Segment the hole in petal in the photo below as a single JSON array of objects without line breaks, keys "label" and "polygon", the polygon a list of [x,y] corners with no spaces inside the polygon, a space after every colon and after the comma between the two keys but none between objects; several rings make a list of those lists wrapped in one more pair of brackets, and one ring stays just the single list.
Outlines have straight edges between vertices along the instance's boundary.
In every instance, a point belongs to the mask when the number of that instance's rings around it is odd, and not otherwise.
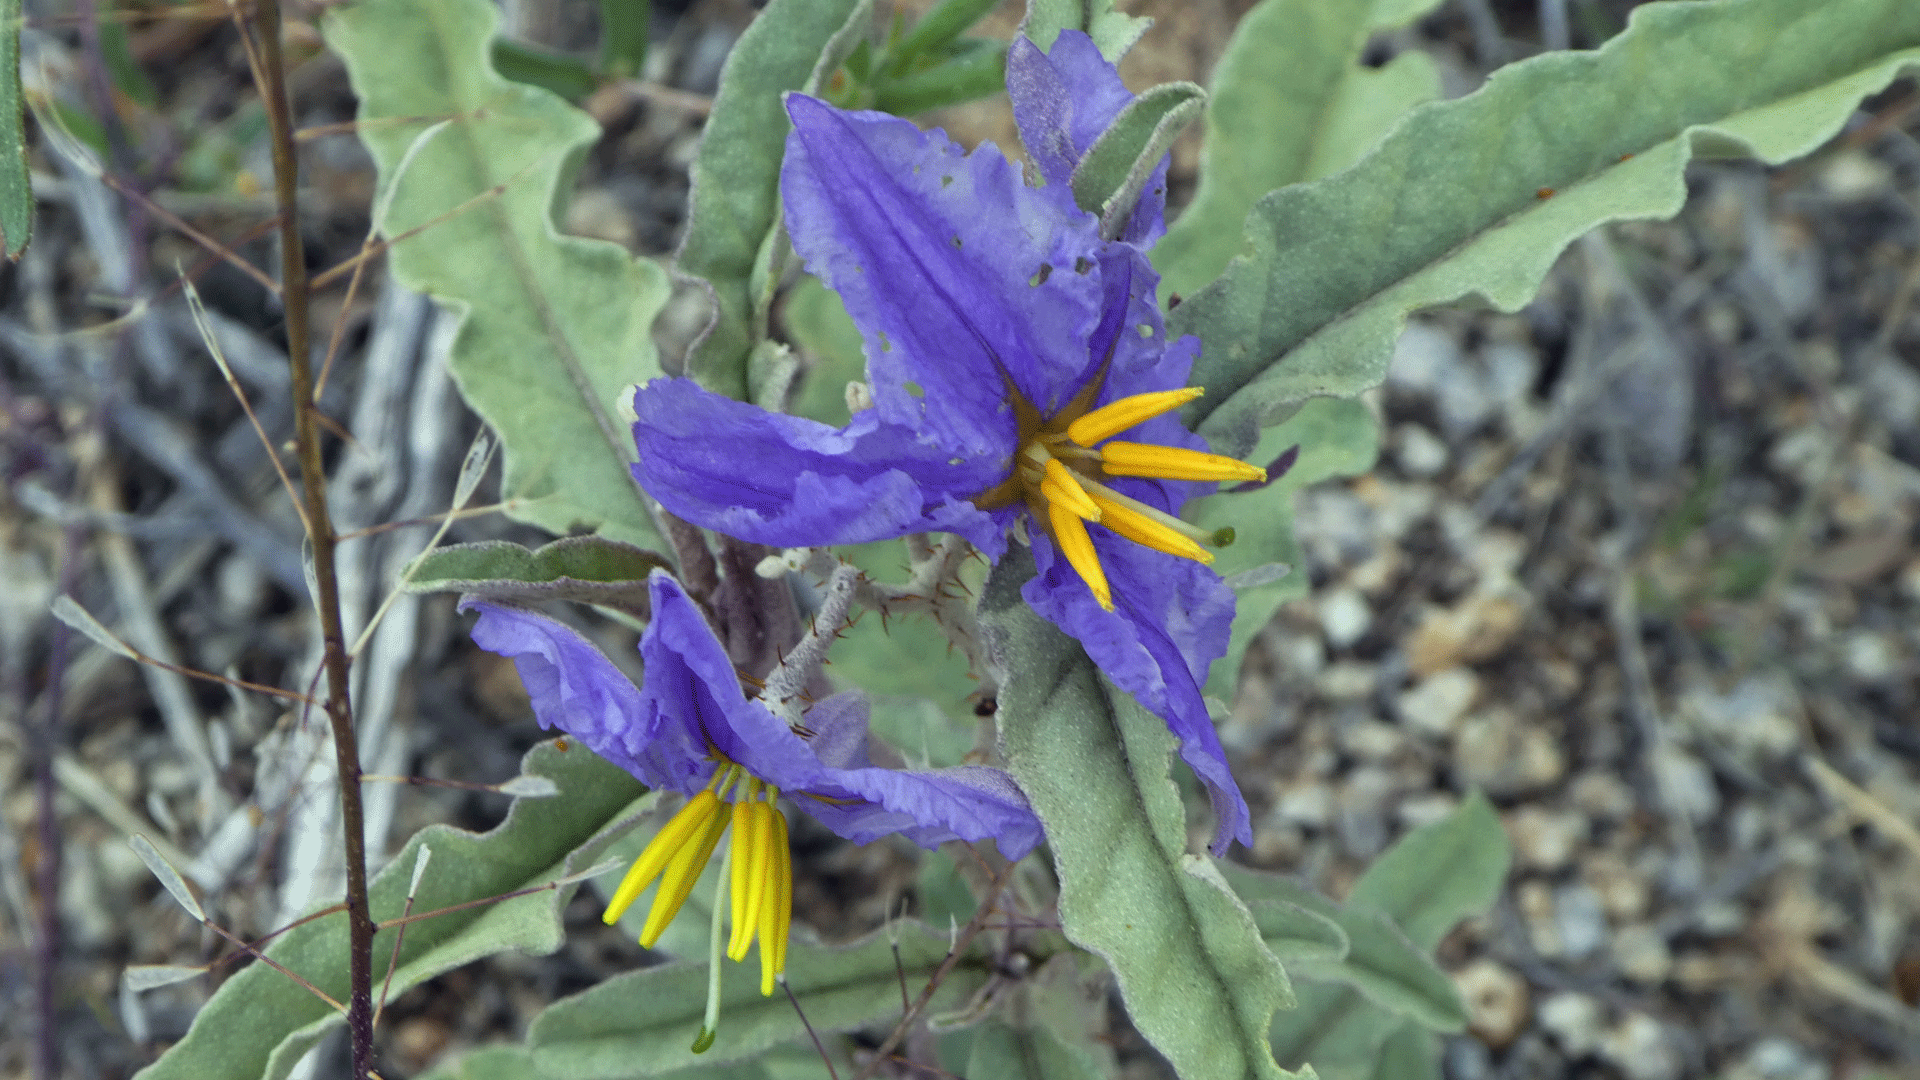
[{"label": "hole in petal", "polygon": [[1030,286],[1037,287],[1045,283],[1049,278],[1053,269],[1051,264],[1043,263],[1029,281]]},{"label": "hole in petal", "polygon": [[1137,329],[1141,337],[1146,338],[1152,338],[1154,335],[1154,328],[1149,324],[1143,323],[1138,325]]},{"label": "hole in petal", "polygon": [[951,175],[943,175],[941,181],[942,189],[952,185],[954,181],[954,177]]},{"label": "hole in petal", "polygon": [[880,349],[884,353],[890,353],[892,348],[890,339],[885,332],[878,332],[877,337]]},{"label": "hole in petal", "polygon": [[951,238],[952,247],[953,245],[957,250],[963,247],[961,236],[956,235]]},{"label": "hole in petal", "polygon": [[1083,256],[1076,257],[1074,269],[1076,274],[1084,275],[1092,268],[1093,264],[1091,260]]},{"label": "hole in petal", "polygon": [[902,384],[903,388],[908,394],[917,399],[924,398],[925,393],[922,387],[916,383],[911,381],[907,381]]}]

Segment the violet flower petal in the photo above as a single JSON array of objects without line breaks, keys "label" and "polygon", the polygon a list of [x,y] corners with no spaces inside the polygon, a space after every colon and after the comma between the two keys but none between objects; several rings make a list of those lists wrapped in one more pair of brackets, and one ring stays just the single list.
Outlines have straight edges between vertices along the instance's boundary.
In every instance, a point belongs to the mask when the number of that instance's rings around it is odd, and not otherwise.
[{"label": "violet flower petal", "polygon": [[687,379],[657,379],[636,390],[634,435],[640,455],[632,470],[642,487],[678,517],[741,539],[780,546],[858,543],[929,531],[954,532],[991,551],[1003,543],[1004,523],[964,500],[1004,479],[1009,465],[984,459],[965,459],[920,441],[912,431],[883,423],[868,410],[843,429],[835,429],[805,418],[778,414],[710,392]]},{"label": "violet flower petal", "polygon": [[1037,575],[1023,586],[1022,595],[1033,609],[1079,641],[1092,661],[1120,688],[1164,720],[1180,742],[1180,755],[1208,789],[1217,827],[1209,850],[1220,856],[1234,839],[1251,844],[1250,811],[1233,778],[1205,703],[1202,687],[1210,664],[1225,652],[1235,604],[1234,593],[1206,566],[1138,546],[1096,526],[1089,530],[1112,589],[1114,611],[1102,610],[1085,584],[1044,536],[1033,543]]},{"label": "violet flower petal", "polygon": [[909,122],[881,114],[842,112],[812,98],[789,94],[786,102],[793,121],[782,177],[782,196],[793,243],[810,270],[838,292],[865,339],[871,387],[882,419],[921,432],[959,457],[1009,461],[1015,447],[1015,418],[1007,400],[1009,382],[1045,413],[1065,403],[1099,363],[1086,344],[1104,312],[1097,223],[1091,215],[1065,212],[1026,183],[990,143],[967,155],[940,132],[922,132]]}]

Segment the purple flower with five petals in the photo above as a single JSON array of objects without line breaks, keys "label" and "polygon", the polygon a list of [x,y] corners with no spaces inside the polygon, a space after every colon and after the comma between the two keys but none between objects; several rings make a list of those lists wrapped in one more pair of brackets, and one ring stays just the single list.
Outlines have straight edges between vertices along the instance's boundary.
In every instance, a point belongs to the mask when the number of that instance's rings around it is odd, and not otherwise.
[{"label": "purple flower with five petals", "polygon": [[651,948],[686,898],[730,821],[736,828],[730,854],[734,929],[726,954],[738,962],[759,934],[764,994],[784,967],[792,884],[785,819],[773,806],[781,794],[840,836],[861,844],[895,833],[929,849],[949,840],[994,840],[1004,856],[1017,861],[1042,840],[1041,827],[1018,789],[1003,771],[978,765],[931,770],[894,770],[873,765],[868,756],[866,703],[859,691],[837,694],[811,707],[801,732],[744,693],[734,667],[700,611],[674,578],[656,570],[649,581],[653,617],[639,642],[646,676],[637,688],[599,649],[571,628],[535,612],[469,598],[460,607],[480,613],[471,635],[481,647],[513,659],[541,725],[559,729],[650,786],[688,794],[689,801],[639,857],[609,904],[605,918],[612,924],[657,876],[662,881],[640,941]]},{"label": "purple flower with five petals", "polygon": [[842,111],[800,94],[786,99],[792,123],[781,180],[786,224],[807,268],[838,292],[865,339],[872,404],[840,429],[714,395],[686,379],[656,379],[635,393],[638,481],[675,515],[742,539],[785,547],[856,543],[936,530],[958,534],[997,560],[1017,530],[1031,542],[1037,573],[1022,592],[1034,609],[1076,638],[1113,681],[1167,721],[1211,797],[1218,823],[1213,851],[1251,838],[1249,818],[1200,692],[1209,665],[1225,651],[1234,605],[1233,592],[1207,567],[1216,537],[1177,518],[1181,506],[1223,480],[1264,479],[1265,471],[1209,453],[1171,412],[1200,392],[1185,385],[1199,342],[1168,340],[1153,298],[1158,279],[1143,251],[1161,232],[1165,172],[1157,172],[1115,241],[1103,240],[1098,219],[1074,204],[1071,170],[1132,97],[1086,35],[1067,32],[1047,55],[1021,37],[1008,53],[1008,86],[1022,134],[1045,185],[1032,188],[991,143],[967,154],[943,135],[882,114]]}]

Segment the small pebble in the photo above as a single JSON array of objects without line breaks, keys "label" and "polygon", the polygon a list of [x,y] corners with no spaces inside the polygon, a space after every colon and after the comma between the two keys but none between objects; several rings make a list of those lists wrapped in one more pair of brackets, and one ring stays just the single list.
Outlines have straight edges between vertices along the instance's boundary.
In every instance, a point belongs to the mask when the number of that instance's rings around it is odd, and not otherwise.
[{"label": "small pebble", "polygon": [[1566,764],[1561,746],[1545,729],[1522,721],[1512,710],[1497,705],[1467,719],[1462,725],[1454,746],[1453,761],[1463,783],[1482,788],[1495,797],[1518,795],[1553,784],[1564,775]]},{"label": "small pebble", "polygon": [[1494,1050],[1504,1049],[1523,1031],[1531,1015],[1530,995],[1526,981],[1510,969],[1490,959],[1480,957],[1453,975],[1468,1010],[1468,1030]]},{"label": "small pebble", "polygon": [[1556,890],[1554,900],[1555,918],[1565,956],[1571,959],[1581,959],[1597,951],[1607,942],[1608,928],[1600,896],[1595,890],[1585,884],[1575,883],[1563,886]]},{"label": "small pebble", "polygon": [[1700,759],[1689,751],[1670,742],[1662,742],[1654,748],[1651,759],[1661,799],[1666,803],[1665,809],[1698,822],[1711,818],[1719,809],[1719,796],[1710,771]]},{"label": "small pebble", "polygon": [[1761,1040],[1752,1047],[1745,1059],[1729,1076],[1729,1080],[1829,1080],[1832,1070],[1824,1063],[1814,1058],[1800,1045],[1785,1037],[1771,1036]]},{"label": "small pebble", "polygon": [[1318,613],[1322,628],[1328,643],[1333,649],[1346,649],[1358,641],[1371,626],[1372,614],[1364,595],[1355,588],[1342,587],[1330,591],[1321,598]]},{"label": "small pebble", "polygon": [[1570,1057],[1583,1056],[1596,1050],[1603,1035],[1604,1012],[1600,1003],[1591,996],[1580,992],[1564,991],[1553,994],[1542,1001],[1538,1010],[1541,1025]]},{"label": "small pebble", "polygon": [[1400,469],[1411,476],[1425,478],[1434,476],[1444,470],[1448,461],[1449,452],[1446,444],[1423,426],[1412,423],[1403,423],[1394,430],[1395,457]]},{"label": "small pebble", "polygon": [[1470,669],[1456,666],[1431,674],[1397,698],[1398,715],[1404,723],[1420,731],[1437,736],[1450,736],[1459,728],[1460,722],[1480,694],[1480,680]]},{"label": "small pebble", "polygon": [[1673,972],[1673,957],[1664,938],[1652,927],[1644,924],[1634,924],[1622,928],[1615,934],[1611,948],[1613,959],[1620,972],[1633,981],[1648,985],[1664,983]]},{"label": "small pebble", "polygon": [[1329,665],[1315,680],[1315,688],[1321,696],[1331,701],[1352,701],[1366,699],[1372,695],[1378,680],[1378,668],[1374,664],[1352,661],[1342,661]]},{"label": "small pebble", "polygon": [[1682,1074],[1682,1064],[1674,1048],[1669,1045],[1659,1023],[1643,1013],[1633,1013],[1605,1034],[1598,1047],[1599,1056],[1617,1068],[1629,1080],[1677,1080]]}]

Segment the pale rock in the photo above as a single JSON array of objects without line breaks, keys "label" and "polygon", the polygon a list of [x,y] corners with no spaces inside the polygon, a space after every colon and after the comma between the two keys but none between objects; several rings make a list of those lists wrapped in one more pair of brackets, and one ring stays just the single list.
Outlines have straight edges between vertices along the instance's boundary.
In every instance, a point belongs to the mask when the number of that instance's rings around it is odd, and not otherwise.
[{"label": "pale rock", "polygon": [[1510,530],[1490,527],[1483,527],[1461,553],[1463,558],[1474,567],[1483,583],[1490,585],[1503,585],[1515,575],[1526,556],[1527,543],[1524,537]]},{"label": "pale rock", "polygon": [[1453,335],[1440,328],[1419,319],[1411,319],[1396,342],[1392,361],[1387,371],[1386,384],[1393,389],[1431,395],[1444,381],[1455,378],[1464,361],[1463,351]]},{"label": "pale rock", "polygon": [[1499,705],[1469,717],[1462,725],[1454,746],[1453,763],[1465,785],[1480,787],[1496,797],[1517,795],[1551,785],[1564,775],[1566,764],[1562,749],[1547,731],[1519,719],[1512,711]]},{"label": "pale rock", "polygon": [[1376,531],[1373,510],[1351,491],[1336,484],[1313,485],[1295,496],[1295,533],[1312,564],[1326,568],[1340,567],[1365,559],[1375,547]]},{"label": "pale rock", "polygon": [[1840,202],[1850,202],[1876,198],[1888,192],[1894,179],[1892,167],[1864,150],[1858,148],[1843,151],[1832,157],[1818,173],[1819,186],[1828,195]]},{"label": "pale rock", "polygon": [[1408,639],[1407,651],[1410,667],[1416,675],[1425,676],[1455,665],[1488,659],[1504,651],[1524,624],[1526,611],[1522,596],[1511,588],[1497,591],[1476,591],[1449,608],[1429,607]]},{"label": "pale rock", "polygon": [[1399,717],[1403,723],[1417,730],[1440,737],[1450,736],[1459,728],[1460,723],[1479,695],[1481,681],[1469,668],[1455,666],[1428,675],[1411,689],[1399,695],[1396,704]]},{"label": "pale rock", "polygon": [[1384,849],[1388,840],[1385,813],[1386,804],[1399,788],[1391,772],[1370,764],[1354,769],[1348,776],[1342,786],[1339,800],[1338,833],[1343,846],[1356,857],[1370,859]]},{"label": "pale rock", "polygon": [[1873,365],[1867,376],[1868,405],[1882,422],[1895,430],[1909,430],[1920,423],[1920,374],[1905,364],[1891,363],[1881,363]]},{"label": "pale rock", "polygon": [[1396,808],[1396,816],[1405,828],[1412,829],[1444,819],[1458,807],[1458,800],[1447,792],[1425,792],[1404,798]]},{"label": "pale rock", "polygon": [[1354,492],[1372,511],[1376,539],[1399,542],[1411,528],[1431,516],[1440,494],[1432,483],[1418,481],[1394,483],[1380,479],[1377,474],[1355,481]]},{"label": "pale rock", "polygon": [[1580,1057],[1596,1051],[1604,1034],[1604,1011],[1599,1001],[1587,994],[1573,991],[1556,992],[1544,999],[1538,1009],[1540,1024],[1569,1057]]},{"label": "pale rock", "polygon": [[1281,672],[1290,677],[1311,677],[1318,674],[1326,667],[1327,661],[1325,646],[1318,634],[1269,631],[1265,639],[1269,650]]},{"label": "pale rock", "polygon": [[[1568,865],[1588,836],[1588,822],[1584,816],[1573,810],[1549,810],[1533,803],[1506,814],[1504,821],[1520,867],[1553,872]],[[1594,906],[1596,916],[1600,912],[1596,895]]]},{"label": "pale rock", "polygon": [[1597,1049],[1599,1058],[1613,1065],[1629,1080],[1677,1080],[1682,1074],[1682,1063],[1674,1047],[1669,1044],[1658,1022],[1643,1013],[1635,1013],[1628,1016],[1604,1035]]},{"label": "pale rock", "polygon": [[1318,780],[1309,780],[1291,785],[1277,795],[1271,813],[1278,821],[1318,828],[1324,827],[1333,814],[1334,794],[1330,786]]},{"label": "pale rock", "polygon": [[1722,694],[1706,683],[1692,687],[1682,696],[1679,707],[1681,717],[1745,757],[1774,761],[1793,752],[1799,747],[1799,726],[1794,717],[1798,709],[1798,696],[1785,678],[1767,672],[1747,677]]},{"label": "pale rock", "polygon": [[1305,838],[1301,829],[1296,825],[1264,822],[1255,827],[1252,855],[1255,864],[1263,866],[1284,866],[1296,863],[1305,851]]},{"label": "pale rock", "polygon": [[1647,985],[1655,985],[1666,981],[1673,972],[1673,957],[1665,939],[1651,926],[1644,924],[1632,924],[1622,928],[1615,933],[1611,946],[1612,957],[1619,971],[1630,980]]},{"label": "pale rock", "polygon": [[1907,563],[1901,570],[1898,577],[1899,589],[1910,601],[1920,602],[1920,557],[1916,557]]},{"label": "pale rock", "polygon": [[1555,919],[1565,956],[1575,960],[1586,958],[1607,943],[1608,928],[1600,896],[1593,888],[1581,883],[1563,885],[1554,892]]},{"label": "pale rock", "polygon": [[1341,661],[1330,665],[1315,678],[1315,689],[1320,695],[1330,701],[1352,701],[1366,699],[1373,694],[1379,678],[1377,665],[1355,661]]},{"label": "pale rock", "polygon": [[1625,819],[1635,808],[1638,803],[1631,788],[1612,772],[1593,770],[1581,774],[1572,781],[1569,792],[1573,804],[1592,817],[1613,820]]},{"label": "pale rock", "polygon": [[1750,913],[1741,905],[1734,901],[1718,900],[1700,904],[1694,910],[1694,926],[1703,933],[1710,936],[1733,936],[1745,930],[1750,920]]},{"label": "pale rock", "polygon": [[1375,555],[1356,566],[1347,575],[1346,584],[1371,597],[1377,597],[1391,588],[1396,582],[1405,560],[1398,545],[1391,543],[1383,543]]},{"label": "pale rock", "polygon": [[1696,822],[1706,821],[1718,811],[1720,799],[1709,769],[1697,756],[1670,741],[1661,741],[1651,753],[1652,768],[1666,809]]},{"label": "pale rock", "polygon": [[1868,683],[1882,683],[1891,681],[1901,674],[1901,651],[1886,634],[1868,630],[1859,630],[1848,635],[1842,650],[1846,669],[1858,680]]},{"label": "pale rock", "polygon": [[1827,1064],[1814,1057],[1804,1048],[1790,1039],[1778,1036],[1769,1036],[1756,1043],[1743,1061],[1728,1074],[1728,1080],[1830,1080],[1831,1070]]},{"label": "pale rock", "polygon": [[1531,944],[1541,956],[1552,959],[1562,957],[1564,950],[1556,918],[1551,886],[1537,879],[1527,879],[1515,888],[1515,905],[1525,923]]},{"label": "pale rock", "polygon": [[1644,916],[1649,909],[1652,891],[1646,878],[1620,858],[1609,854],[1599,854],[1587,860],[1583,866],[1583,876],[1596,893],[1606,914],[1615,921],[1630,921]]},{"label": "pale rock", "polygon": [[1405,745],[1405,737],[1399,729],[1387,723],[1368,720],[1349,725],[1340,732],[1339,739],[1342,749],[1357,760],[1368,762],[1383,762],[1396,756]]},{"label": "pale rock", "polygon": [[1371,626],[1372,614],[1366,599],[1358,589],[1341,587],[1330,591],[1321,598],[1318,607],[1318,615],[1328,643],[1333,649],[1346,649],[1358,641]]},{"label": "pale rock", "polygon": [[1393,435],[1395,458],[1402,471],[1413,477],[1428,478],[1436,475],[1444,470],[1448,462],[1449,450],[1444,442],[1423,426],[1413,423],[1403,423],[1395,428]]},{"label": "pale rock", "polygon": [[1514,971],[1490,959],[1480,957],[1453,975],[1454,980],[1468,1011],[1468,1030],[1494,1050],[1503,1049],[1514,1041],[1525,1028],[1531,1016],[1530,993],[1526,982]]}]

